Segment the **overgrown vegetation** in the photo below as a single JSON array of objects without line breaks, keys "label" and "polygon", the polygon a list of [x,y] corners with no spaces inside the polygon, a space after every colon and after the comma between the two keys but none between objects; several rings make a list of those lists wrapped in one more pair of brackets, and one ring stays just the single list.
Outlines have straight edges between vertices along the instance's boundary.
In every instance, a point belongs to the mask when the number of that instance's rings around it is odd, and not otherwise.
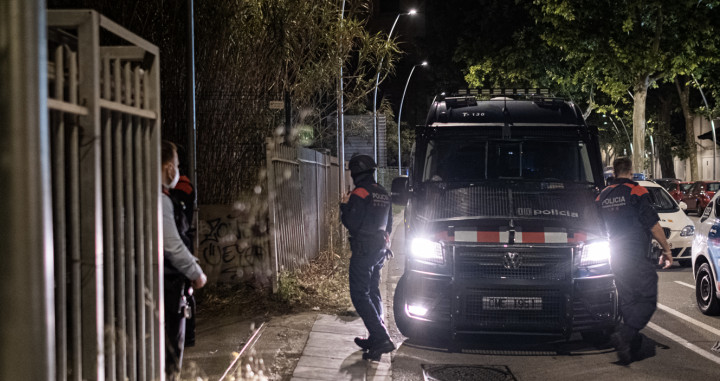
[{"label": "overgrown vegetation", "polygon": [[206,287],[198,292],[198,311],[206,315],[227,315],[232,314],[243,317],[269,316],[313,310],[328,313],[343,314],[351,305],[348,284],[348,270],[350,253],[349,245],[345,250],[325,251],[306,265],[297,270],[282,272],[279,279],[279,290],[274,296],[268,289],[258,289],[245,284],[219,284]]},{"label": "overgrown vegetation", "polygon": [[309,264],[296,271],[281,273],[277,298],[281,301],[302,309],[310,309],[336,313],[341,313],[351,306],[348,283],[348,270],[350,254],[348,248],[345,252],[335,253],[328,251],[324,252]]}]

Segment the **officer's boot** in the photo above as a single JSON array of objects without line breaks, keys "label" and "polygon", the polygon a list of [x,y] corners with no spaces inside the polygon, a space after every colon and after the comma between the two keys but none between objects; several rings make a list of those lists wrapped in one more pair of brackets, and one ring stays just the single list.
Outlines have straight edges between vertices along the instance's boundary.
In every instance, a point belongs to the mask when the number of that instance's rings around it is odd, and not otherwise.
[{"label": "officer's boot", "polygon": [[357,345],[364,351],[368,351],[372,346],[373,341],[371,337],[365,338],[359,337],[355,337],[354,341],[356,345]]},{"label": "officer's boot", "polygon": [[610,336],[611,344],[616,348],[618,359],[618,364],[626,365],[632,362],[632,356],[631,343],[637,334],[637,330],[622,324],[615,333]]},{"label": "officer's boot", "polygon": [[381,356],[385,353],[389,353],[396,349],[394,344],[388,337],[387,339],[374,343],[373,344],[368,351],[368,352],[363,354],[363,359],[371,361],[380,361]]}]

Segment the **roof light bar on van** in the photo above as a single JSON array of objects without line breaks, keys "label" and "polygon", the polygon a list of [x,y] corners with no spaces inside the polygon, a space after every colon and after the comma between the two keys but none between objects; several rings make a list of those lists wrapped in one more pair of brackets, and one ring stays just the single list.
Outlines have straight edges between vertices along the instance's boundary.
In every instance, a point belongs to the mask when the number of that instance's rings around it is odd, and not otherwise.
[{"label": "roof light bar on van", "polygon": [[477,106],[477,99],[473,96],[464,96],[460,97],[445,97],[446,106],[449,108],[455,108],[473,106]]},{"label": "roof light bar on van", "polygon": [[564,103],[566,101],[562,98],[553,97],[547,96],[537,96],[537,95],[532,97],[532,102],[539,105],[544,106],[558,106]]},{"label": "roof light bar on van", "polygon": [[550,96],[550,91],[546,88],[483,88],[479,89],[473,88],[475,89],[459,89],[457,93],[458,96],[467,95],[483,95],[488,96],[493,95],[497,96],[506,95],[534,96],[532,95]]}]

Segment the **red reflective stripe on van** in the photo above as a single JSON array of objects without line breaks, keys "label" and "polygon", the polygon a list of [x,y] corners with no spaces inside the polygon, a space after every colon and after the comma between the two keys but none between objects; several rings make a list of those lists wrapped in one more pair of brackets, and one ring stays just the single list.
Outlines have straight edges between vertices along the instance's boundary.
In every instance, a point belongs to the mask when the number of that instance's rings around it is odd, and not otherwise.
[{"label": "red reflective stripe on van", "polygon": [[539,232],[532,232],[525,231],[521,232],[516,232],[516,242],[527,243],[545,243],[545,231]]},{"label": "red reflective stripe on van", "polygon": [[442,231],[435,234],[435,239],[438,241],[442,241],[451,242],[455,240],[454,236],[449,235],[449,232],[447,231]]},{"label": "red reflective stripe on van", "polygon": [[575,232],[571,238],[569,234],[567,239],[568,243],[575,242],[583,242],[587,240],[587,234],[583,232]]},{"label": "red reflective stripe on van", "polygon": [[478,231],[477,234],[477,242],[485,242],[496,243],[500,242],[500,232],[498,231]]}]

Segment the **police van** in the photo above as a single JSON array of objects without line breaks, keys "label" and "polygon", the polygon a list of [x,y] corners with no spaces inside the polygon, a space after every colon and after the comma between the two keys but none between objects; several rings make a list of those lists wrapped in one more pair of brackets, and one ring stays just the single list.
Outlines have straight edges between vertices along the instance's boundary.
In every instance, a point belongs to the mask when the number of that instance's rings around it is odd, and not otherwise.
[{"label": "police van", "polygon": [[394,302],[396,325],[405,336],[420,338],[436,333],[449,333],[451,337],[466,333],[519,333],[569,336],[579,331],[585,339],[600,340],[611,333],[619,319],[617,294],[609,262],[609,246],[594,200],[604,185],[603,171],[597,129],[586,124],[578,107],[561,99],[545,97],[517,100],[505,97],[482,101],[473,96],[440,98],[432,103],[425,125],[417,128],[409,176],[394,178],[392,185],[393,203],[406,205],[405,220],[407,250],[405,270],[396,288]]}]

